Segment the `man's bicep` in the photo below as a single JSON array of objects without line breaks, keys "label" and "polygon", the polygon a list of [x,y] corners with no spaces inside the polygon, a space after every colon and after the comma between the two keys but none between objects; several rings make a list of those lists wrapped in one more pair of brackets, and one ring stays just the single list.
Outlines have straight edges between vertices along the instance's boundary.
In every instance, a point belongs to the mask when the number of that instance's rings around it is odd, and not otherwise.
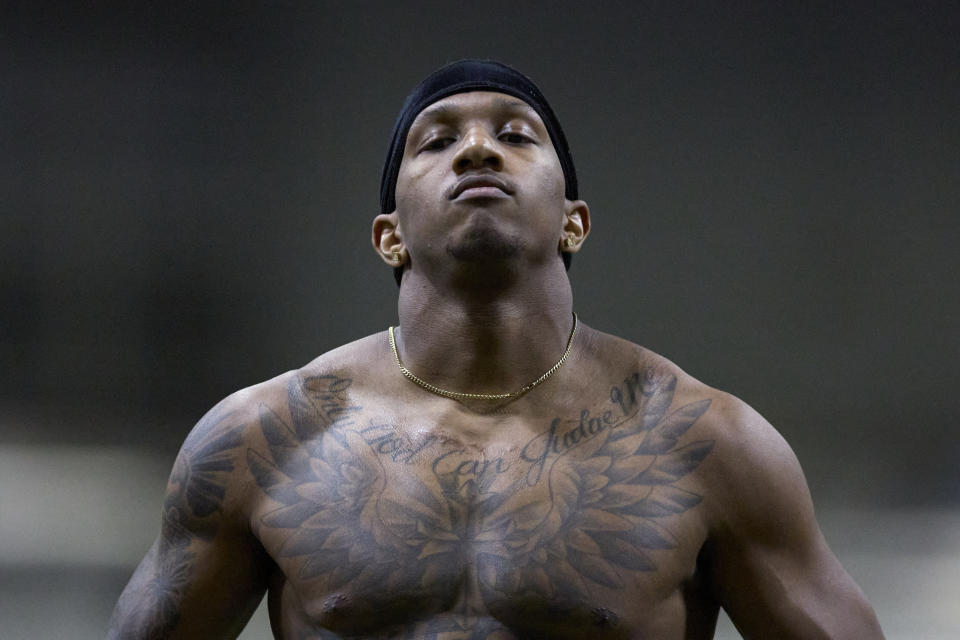
[{"label": "man's bicep", "polygon": [[784,440],[761,418],[751,411],[744,416],[753,421],[729,443],[736,455],[728,457],[722,502],[723,513],[709,543],[711,577],[717,598],[745,637],[817,638],[873,638],[882,637],[875,615],[858,587],[830,550],[817,525],[808,488],[797,458]]},{"label": "man's bicep", "polygon": [[239,413],[230,410],[226,401],[214,409],[191,431],[176,459],[166,490],[159,535],[131,578],[119,600],[110,623],[110,638],[228,638],[236,636],[262,597],[270,564],[259,543],[249,530],[244,514],[241,477],[244,423]]},{"label": "man's bicep", "polygon": [[233,638],[240,632],[262,596],[264,582],[253,562],[255,557],[251,551],[232,544],[224,544],[218,539],[208,541],[194,537],[184,537],[179,532],[171,535],[166,522],[162,531],[137,568],[119,599],[110,623],[109,638]]},{"label": "man's bicep", "polygon": [[192,554],[187,548],[173,546],[160,535],[154,543],[139,565],[120,596],[111,619],[108,635],[109,639],[134,638],[166,638],[170,636],[180,619],[184,596],[189,583],[189,577],[192,572],[191,562]]},{"label": "man's bicep", "polygon": [[719,549],[713,564],[714,583],[718,599],[734,623],[745,638],[838,638],[865,639],[882,637],[875,615],[856,584],[825,544],[816,544],[814,549],[792,549],[785,546],[757,545],[743,545],[738,549]]}]

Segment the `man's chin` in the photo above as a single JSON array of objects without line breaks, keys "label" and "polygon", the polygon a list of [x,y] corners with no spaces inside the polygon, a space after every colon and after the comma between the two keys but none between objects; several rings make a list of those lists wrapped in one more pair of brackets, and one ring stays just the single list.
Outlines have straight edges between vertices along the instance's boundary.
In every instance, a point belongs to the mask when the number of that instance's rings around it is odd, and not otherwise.
[{"label": "man's chin", "polygon": [[508,260],[517,256],[521,253],[522,246],[519,240],[509,236],[505,236],[492,230],[484,229],[477,229],[447,246],[446,251],[448,255],[456,260],[466,262],[484,262]]}]

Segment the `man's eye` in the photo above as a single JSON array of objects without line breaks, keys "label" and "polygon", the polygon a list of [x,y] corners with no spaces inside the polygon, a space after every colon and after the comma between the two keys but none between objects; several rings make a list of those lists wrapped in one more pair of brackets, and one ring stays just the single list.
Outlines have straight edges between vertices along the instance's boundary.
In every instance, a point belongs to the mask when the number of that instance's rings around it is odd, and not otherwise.
[{"label": "man's eye", "polygon": [[449,137],[438,137],[429,141],[421,147],[422,150],[427,151],[432,151],[441,150],[449,145],[454,140]]},{"label": "man's eye", "polygon": [[500,139],[505,142],[511,144],[521,144],[531,142],[531,139],[527,136],[521,133],[513,132],[505,132],[501,134]]}]

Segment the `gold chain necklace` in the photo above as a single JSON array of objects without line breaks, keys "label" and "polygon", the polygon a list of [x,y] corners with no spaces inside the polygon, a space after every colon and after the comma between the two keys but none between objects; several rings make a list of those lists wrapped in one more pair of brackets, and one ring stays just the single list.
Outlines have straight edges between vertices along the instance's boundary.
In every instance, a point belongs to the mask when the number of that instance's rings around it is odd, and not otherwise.
[{"label": "gold chain necklace", "polygon": [[573,312],[573,327],[564,352],[560,359],[548,370],[535,380],[529,383],[514,393],[493,394],[473,393],[451,391],[435,386],[421,379],[404,366],[400,358],[394,335],[394,327],[390,326],[388,330],[389,342],[398,367],[405,377],[425,389],[438,395],[454,399],[473,399],[494,400],[514,398],[521,396],[546,380],[561,367],[569,356],[578,324],[577,314]]}]

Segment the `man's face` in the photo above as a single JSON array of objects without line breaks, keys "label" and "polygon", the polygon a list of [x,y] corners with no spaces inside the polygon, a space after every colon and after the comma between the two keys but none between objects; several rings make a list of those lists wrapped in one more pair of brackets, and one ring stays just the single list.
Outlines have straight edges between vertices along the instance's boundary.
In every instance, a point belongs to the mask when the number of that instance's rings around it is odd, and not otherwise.
[{"label": "man's face", "polygon": [[413,262],[429,269],[433,263],[449,265],[451,260],[484,263],[522,258],[535,263],[556,260],[567,205],[563,173],[549,134],[537,112],[520,99],[500,93],[478,91],[452,95],[423,109],[410,128],[396,186],[396,201],[400,233]]}]

